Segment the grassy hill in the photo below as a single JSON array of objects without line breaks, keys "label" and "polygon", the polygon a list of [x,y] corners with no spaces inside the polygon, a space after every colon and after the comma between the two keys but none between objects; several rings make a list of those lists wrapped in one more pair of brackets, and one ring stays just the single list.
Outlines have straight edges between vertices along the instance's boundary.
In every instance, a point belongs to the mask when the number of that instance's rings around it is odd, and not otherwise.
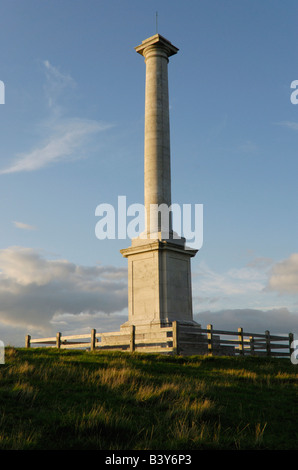
[{"label": "grassy hill", "polygon": [[191,450],[195,449],[254,450],[298,450],[297,424],[298,420],[297,401],[298,366],[293,365],[289,359],[277,359],[250,357],[186,357],[114,352],[91,352],[49,349],[23,349],[7,348],[5,352],[5,364],[0,365],[0,450],[49,450],[121,450]]}]

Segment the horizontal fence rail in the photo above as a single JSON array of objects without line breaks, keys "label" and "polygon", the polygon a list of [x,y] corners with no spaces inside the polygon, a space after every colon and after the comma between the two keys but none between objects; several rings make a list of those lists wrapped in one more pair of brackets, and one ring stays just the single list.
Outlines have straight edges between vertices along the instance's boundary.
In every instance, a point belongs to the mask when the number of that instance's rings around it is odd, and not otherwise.
[{"label": "horizontal fence rail", "polygon": [[212,325],[208,325],[206,329],[199,327],[189,327],[178,324],[179,333],[178,334],[178,353],[183,354],[197,354],[220,355],[234,356],[239,355],[271,356],[280,357],[290,357],[292,350],[291,346],[295,336],[291,333],[287,335],[272,335],[268,330],[263,334],[246,332],[240,327],[237,331],[215,330]]},{"label": "horizontal fence rail", "polygon": [[242,327],[235,331],[215,330],[211,324],[204,329],[197,325],[191,325],[176,321],[164,326],[157,325],[153,326],[136,326],[132,325],[116,332],[101,333],[92,328],[90,333],[75,335],[63,335],[59,332],[53,337],[32,339],[30,335],[26,335],[25,348],[40,345],[64,349],[72,348],[94,350],[115,350],[189,355],[214,355],[229,356],[248,355],[263,356],[290,357],[293,351],[291,346],[294,340],[294,336],[291,332],[287,335],[275,335],[267,331],[263,334],[245,332]]},{"label": "horizontal fence rail", "polygon": [[[116,332],[99,333],[94,329],[88,334],[65,336],[58,332],[55,337],[32,339],[30,335],[26,335],[25,346],[27,348],[39,345],[63,349],[74,348],[78,349],[81,348],[93,350],[97,349],[104,350],[115,350],[152,352],[173,352],[173,340],[172,336],[173,332],[173,327],[151,327],[148,332],[148,328],[139,327],[137,333],[135,325]],[[82,343],[82,339],[88,340]]]}]

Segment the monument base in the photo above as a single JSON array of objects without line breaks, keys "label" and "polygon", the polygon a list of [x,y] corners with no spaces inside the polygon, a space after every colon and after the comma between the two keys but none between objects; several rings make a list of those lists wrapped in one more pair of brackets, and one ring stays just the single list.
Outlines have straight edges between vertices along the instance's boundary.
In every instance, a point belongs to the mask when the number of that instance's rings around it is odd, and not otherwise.
[{"label": "monument base", "polygon": [[197,250],[188,248],[174,240],[162,240],[157,239],[144,241],[133,241],[132,246],[126,249],[121,250],[122,255],[128,259],[128,303],[129,319],[122,327],[131,325],[140,326],[161,325],[168,326],[172,321],[186,322],[190,324],[196,324],[193,320],[192,303],[190,259],[196,254]]}]

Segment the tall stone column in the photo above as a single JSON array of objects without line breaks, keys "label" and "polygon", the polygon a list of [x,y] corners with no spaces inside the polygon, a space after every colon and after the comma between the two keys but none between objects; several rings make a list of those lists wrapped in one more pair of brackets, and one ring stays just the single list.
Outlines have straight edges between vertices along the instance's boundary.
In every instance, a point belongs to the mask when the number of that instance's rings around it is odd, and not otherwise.
[{"label": "tall stone column", "polygon": [[[172,230],[172,219],[158,216],[158,209],[162,205],[169,209],[171,205],[171,173],[170,150],[169,100],[168,87],[168,65],[169,57],[177,53],[178,49],[162,36],[157,34],[142,42],[135,50],[144,57],[146,66],[145,110],[144,161],[144,194],[146,213],[146,225],[144,233],[139,237],[132,240],[131,247],[121,250],[122,255],[128,259],[128,304],[129,318],[122,328],[132,325],[142,325],[149,328],[152,324],[162,326],[175,321],[185,322],[193,324],[190,260],[198,251],[185,247],[184,238],[178,239]],[[166,209],[166,216],[171,214]]]},{"label": "tall stone column", "polygon": [[144,198],[146,213],[146,226],[145,231],[147,235],[152,238],[162,238],[161,232],[167,229],[170,234],[172,231],[172,222],[170,217],[168,222],[168,226],[161,227],[162,218],[157,213],[157,207],[164,203],[169,209],[171,205],[171,174],[170,151],[169,95],[168,90],[168,67],[169,57],[177,53],[178,49],[167,40],[158,34],[144,41],[140,45],[134,49],[145,58],[146,68],[145,111],[144,156]]}]

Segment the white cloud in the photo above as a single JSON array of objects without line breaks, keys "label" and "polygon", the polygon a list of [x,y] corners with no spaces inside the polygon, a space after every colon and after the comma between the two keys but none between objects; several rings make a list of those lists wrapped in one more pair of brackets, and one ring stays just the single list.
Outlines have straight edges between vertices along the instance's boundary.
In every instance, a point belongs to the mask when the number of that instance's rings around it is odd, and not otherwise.
[{"label": "white cloud", "polygon": [[270,278],[268,284],[268,290],[276,291],[282,294],[298,294],[298,253],[293,253],[286,259],[274,265],[271,271]]},{"label": "white cloud", "polygon": [[[275,263],[272,259],[266,258],[256,258],[244,267],[237,268],[232,268],[226,271],[218,272],[210,268],[203,263],[199,264],[199,269],[193,272],[193,279],[192,283],[193,293],[193,311],[197,313],[205,310],[220,311],[232,309],[255,309],[265,311],[274,309],[287,308],[294,312],[298,311],[297,285],[297,267],[292,258],[290,259],[291,270],[286,262],[288,276],[285,277],[284,263]],[[280,293],[284,294],[282,297]]]},{"label": "white cloud", "polygon": [[22,222],[17,221],[13,221],[13,223],[15,226],[16,227],[23,230],[36,230],[36,227]]},{"label": "white cloud", "polygon": [[0,322],[11,326],[50,329],[52,321],[66,314],[74,316],[84,313],[91,316],[99,313],[103,316],[114,314],[118,315],[127,308],[127,269],[98,265],[91,267],[77,265],[66,260],[57,259],[53,260],[46,259],[38,252],[30,248],[18,247],[11,247],[0,251]]}]

